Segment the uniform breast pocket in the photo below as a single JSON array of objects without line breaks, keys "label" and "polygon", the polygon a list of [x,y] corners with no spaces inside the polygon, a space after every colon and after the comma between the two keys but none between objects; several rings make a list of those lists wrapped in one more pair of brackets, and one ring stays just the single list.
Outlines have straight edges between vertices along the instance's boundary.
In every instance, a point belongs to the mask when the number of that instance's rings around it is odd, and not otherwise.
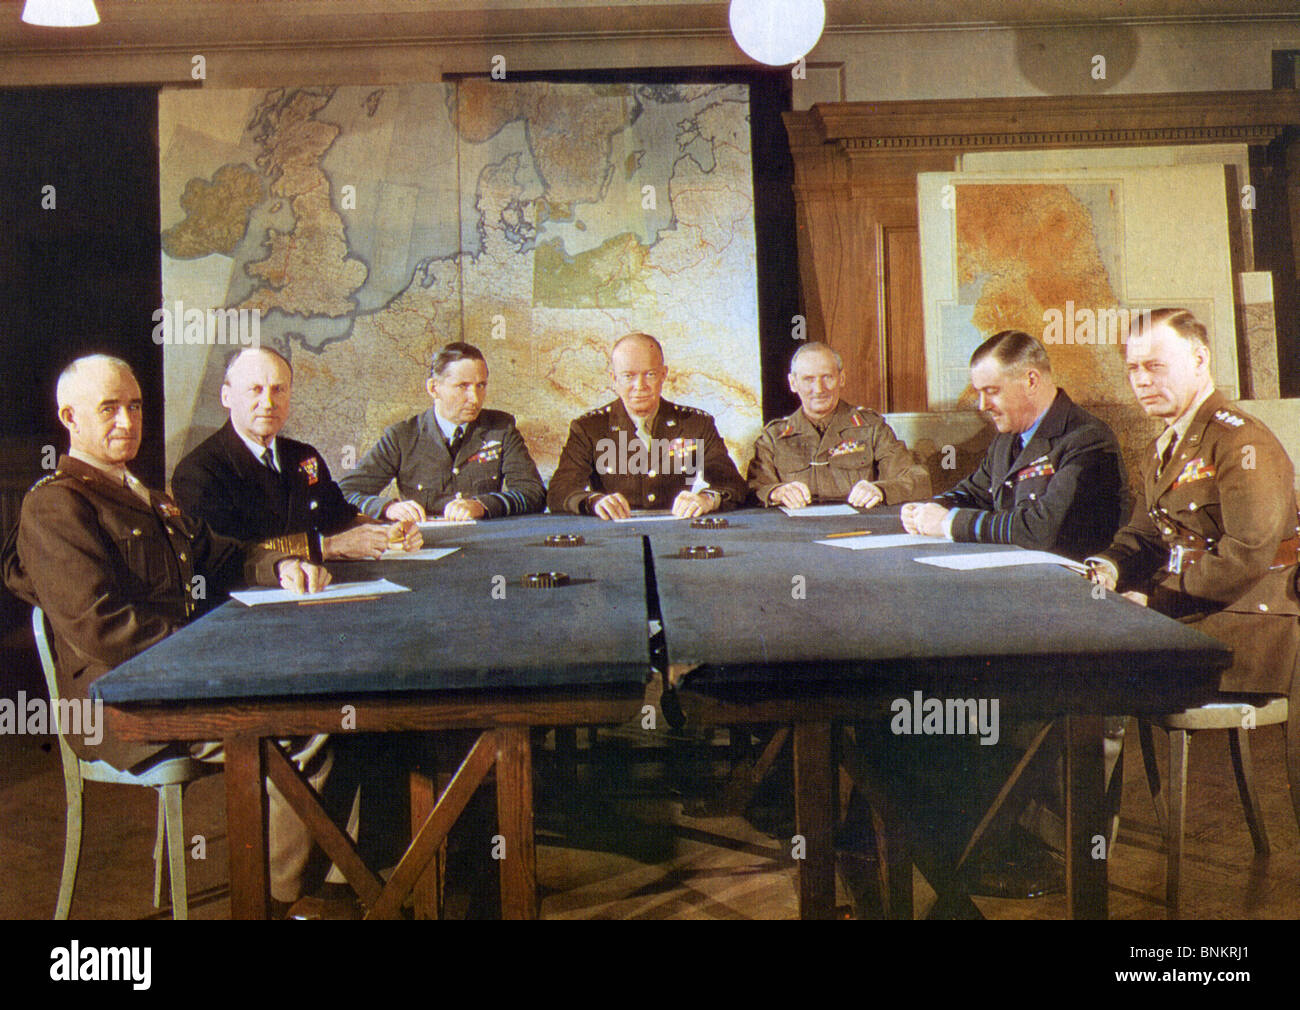
[{"label": "uniform breast pocket", "polygon": [[864,449],[855,449],[832,457],[829,462],[830,471],[846,479],[863,479],[872,480],[875,476],[873,461],[871,454]]},{"label": "uniform breast pocket", "polygon": [[1223,530],[1222,510],[1215,482],[1209,479],[1190,482],[1171,488],[1161,500],[1160,504],[1183,523],[1201,535],[1217,539]]},{"label": "uniform breast pocket", "polygon": [[1014,499],[1017,505],[1036,501],[1045,495],[1050,481],[1050,476],[1044,476],[1025,477],[1017,481],[1014,487]]},{"label": "uniform breast pocket", "polygon": [[162,545],[158,543],[141,527],[119,533],[115,538],[119,559],[119,577],[125,582],[129,593],[144,595],[166,580],[165,562]]}]

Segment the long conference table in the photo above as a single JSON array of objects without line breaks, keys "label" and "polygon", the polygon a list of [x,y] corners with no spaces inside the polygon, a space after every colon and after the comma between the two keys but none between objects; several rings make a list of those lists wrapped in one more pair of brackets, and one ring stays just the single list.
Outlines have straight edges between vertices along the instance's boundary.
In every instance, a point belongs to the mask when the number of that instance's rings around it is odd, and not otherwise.
[{"label": "long conference table", "polygon": [[[269,910],[266,779],[275,784],[376,918],[396,917],[410,894],[427,901],[435,854],[477,787],[495,767],[503,917],[534,918],[538,912],[532,797],[531,728],[624,723],[640,715],[652,669],[648,621],[660,621],[667,652],[666,678],[692,719],[706,725],[779,724],[793,729],[800,916],[826,919],[834,914],[835,728],[887,718],[890,698],[999,698],[1003,712],[1059,719],[1065,740],[1067,908],[1073,918],[1107,917],[1107,860],[1093,858],[1095,839],[1110,835],[1103,786],[1103,717],[1204,702],[1231,654],[1220,642],[1110,593],[1097,599],[1089,582],[1060,566],[1035,565],[954,571],[917,562],[920,557],[1018,549],[943,542],[855,551],[814,543],[830,534],[901,534],[897,508],[852,515],[806,519],[763,508],[726,513],[726,528],[706,529],[647,516],[625,523],[544,514],[426,532],[426,546],[458,548],[442,559],[330,564],[337,581],[385,578],[411,591],[336,603],[290,603],[249,608],[233,600],[113,670],[92,686],[118,736],[138,741],[224,741],[232,918],[265,918]],[[365,866],[350,839],[330,820],[278,741],[310,733],[478,730],[476,741],[441,794],[413,792],[412,844],[386,883]],[[569,576],[564,586],[529,588],[523,576],[556,570]],[[580,546],[549,546],[551,534],[577,534]],[[682,556],[697,546],[721,548],[710,557]]]}]

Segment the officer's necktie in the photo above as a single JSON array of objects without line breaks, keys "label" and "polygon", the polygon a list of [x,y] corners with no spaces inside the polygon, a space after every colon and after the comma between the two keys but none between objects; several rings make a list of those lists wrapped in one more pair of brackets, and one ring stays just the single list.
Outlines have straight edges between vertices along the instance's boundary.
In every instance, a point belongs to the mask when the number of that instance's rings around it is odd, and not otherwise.
[{"label": "officer's necktie", "polygon": [[1019,456],[1023,451],[1025,447],[1025,437],[1023,433],[1017,435],[1014,449],[1013,459]]},{"label": "officer's necktie", "polygon": [[1157,480],[1161,476],[1172,458],[1174,448],[1177,440],[1176,435],[1169,440],[1164,450],[1160,455],[1157,473]]},{"label": "officer's necktie", "polygon": [[266,447],[261,456],[261,461],[268,469],[274,473],[279,473],[278,467],[276,466],[274,456],[270,447]]},{"label": "officer's necktie", "polygon": [[454,461],[461,446],[464,439],[465,425],[458,425],[455,430],[449,444],[450,455]]}]

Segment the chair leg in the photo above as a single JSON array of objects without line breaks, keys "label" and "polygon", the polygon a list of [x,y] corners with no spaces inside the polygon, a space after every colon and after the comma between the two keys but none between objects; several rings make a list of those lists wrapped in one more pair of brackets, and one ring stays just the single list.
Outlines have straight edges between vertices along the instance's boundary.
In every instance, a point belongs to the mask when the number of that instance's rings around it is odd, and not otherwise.
[{"label": "chair leg", "polygon": [[69,915],[77,878],[82,837],[83,813],[83,785],[78,772],[69,772],[65,769],[66,815],[65,832],[65,849],[59,890],[54,918],[58,920],[66,920]]},{"label": "chair leg", "polygon": [[164,858],[165,851],[166,807],[162,788],[158,787],[158,794],[155,842],[153,851],[154,871],[153,905],[155,909],[160,908],[161,904]]},{"label": "chair leg", "polygon": [[1184,837],[1189,733],[1185,730],[1170,730],[1168,734],[1169,742],[1169,816],[1167,840],[1166,902],[1168,919],[1180,918],[1181,871]]},{"label": "chair leg", "polygon": [[1228,732],[1229,748],[1238,789],[1246,820],[1256,853],[1260,855],[1268,855],[1271,851],[1256,787],[1253,766],[1253,761],[1248,729],[1238,728]]},{"label": "chair leg", "polygon": [[1287,775],[1293,811],[1298,828],[1300,825],[1300,656],[1297,656],[1297,671],[1293,678],[1292,689],[1288,705],[1288,720],[1284,728]]},{"label": "chair leg", "polygon": [[165,822],[173,920],[187,920],[188,914],[187,875],[185,862],[186,856],[186,846],[183,823],[183,787],[180,783],[161,787],[162,800],[165,808]]},{"label": "chair leg", "polygon": [[1137,721],[1140,749],[1158,826],[1163,837],[1167,839],[1169,834],[1167,809],[1162,789],[1155,749],[1151,723],[1139,717]]}]

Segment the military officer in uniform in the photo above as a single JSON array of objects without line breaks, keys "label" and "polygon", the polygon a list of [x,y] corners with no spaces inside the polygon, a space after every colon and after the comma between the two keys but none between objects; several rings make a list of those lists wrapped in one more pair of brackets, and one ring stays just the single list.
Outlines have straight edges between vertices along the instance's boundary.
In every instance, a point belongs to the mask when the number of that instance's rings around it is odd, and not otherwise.
[{"label": "military officer in uniform", "polygon": [[[545,506],[545,488],[512,414],[484,408],[489,369],[481,352],[471,344],[454,341],[435,354],[425,389],[434,402],[430,409],[388,428],[376,444],[340,483],[347,500],[372,518],[387,520],[423,521],[430,516],[463,520],[501,517],[542,511]],[[396,481],[399,500],[381,494],[391,481]]]},{"label": "military officer in uniform", "polygon": [[279,434],[287,421],[291,402],[292,368],[286,359],[268,347],[243,348],[229,361],[221,390],[221,402],[231,413],[226,423],[181,460],[172,476],[172,490],[183,511],[207,522],[216,532],[241,540],[252,540],[318,560],[379,558],[393,537],[410,550],[419,550],[423,538],[412,522],[396,530],[363,516],[346,501],[321,455],[310,445]]},{"label": "military officer in uniform", "polygon": [[971,356],[971,382],[979,397],[980,409],[988,414],[998,431],[976,472],[930,503],[904,505],[900,515],[907,532],[964,542],[1001,543],[1058,553],[1079,560],[1108,544],[1127,514],[1128,496],[1124,466],[1116,438],[1107,425],[1077,405],[1053,382],[1050,361],[1041,343],[1022,331],[1002,331],[983,342]]},{"label": "military officer in uniform", "polygon": [[1093,580],[1127,594],[1148,594],[1147,605],[1217,638],[1234,648],[1234,661],[1219,680],[1222,692],[1289,693],[1300,637],[1300,607],[1296,588],[1298,535],[1293,466],[1281,444],[1263,423],[1233,406],[1214,389],[1206,329],[1187,309],[1170,308],[1153,311],[1126,341],[1129,380],[1137,400],[1148,415],[1164,420],[1165,428],[1142,457],[1140,497],[1129,521],[1108,547],[1089,560]]},{"label": "military officer in uniform", "polygon": [[790,389],[799,396],[802,409],[766,424],[756,443],[747,474],[749,486],[762,504],[801,508],[816,502],[845,502],[859,508],[912,501],[930,496],[930,477],[880,415],[864,407],[853,407],[839,397],[844,384],[842,357],[830,347],[817,341],[802,345],[792,356],[788,378]]},{"label": "military officer in uniform", "polygon": [[743,504],[747,488],[732,460],[710,414],[696,408],[671,403],[660,396],[667,375],[661,345],[653,336],[634,332],[619,339],[612,348],[610,379],[619,398],[574,420],[547,495],[550,511],[595,515],[604,519],[629,518],[632,509],[669,509],[678,517],[693,517]]},{"label": "military officer in uniform", "polygon": [[[204,523],[184,514],[168,496],[145,487],[126,467],[138,451],[142,433],[142,400],[139,387],[127,363],[102,354],[76,359],[59,377],[57,391],[59,419],[69,432],[70,447],[53,471],[25,495],[18,525],[5,544],[2,558],[5,584],[20,598],[43,609],[53,630],[57,681],[63,698],[86,700],[91,684],[109,670],[174,632],[194,615],[199,585],[208,597],[219,597],[226,587],[251,582],[302,592],[316,592],[330,582],[326,570],[285,552],[241,543],[215,533]],[[273,895],[280,901],[294,901],[311,844],[310,835],[285,803],[274,793],[271,809]],[[176,750],[118,740],[110,731],[94,747],[75,735],[67,738],[74,751],[87,760],[102,760],[122,770],[141,770]],[[332,759],[320,736],[296,755],[315,786],[322,785]],[[219,748],[195,744],[196,757],[219,759]]]}]

